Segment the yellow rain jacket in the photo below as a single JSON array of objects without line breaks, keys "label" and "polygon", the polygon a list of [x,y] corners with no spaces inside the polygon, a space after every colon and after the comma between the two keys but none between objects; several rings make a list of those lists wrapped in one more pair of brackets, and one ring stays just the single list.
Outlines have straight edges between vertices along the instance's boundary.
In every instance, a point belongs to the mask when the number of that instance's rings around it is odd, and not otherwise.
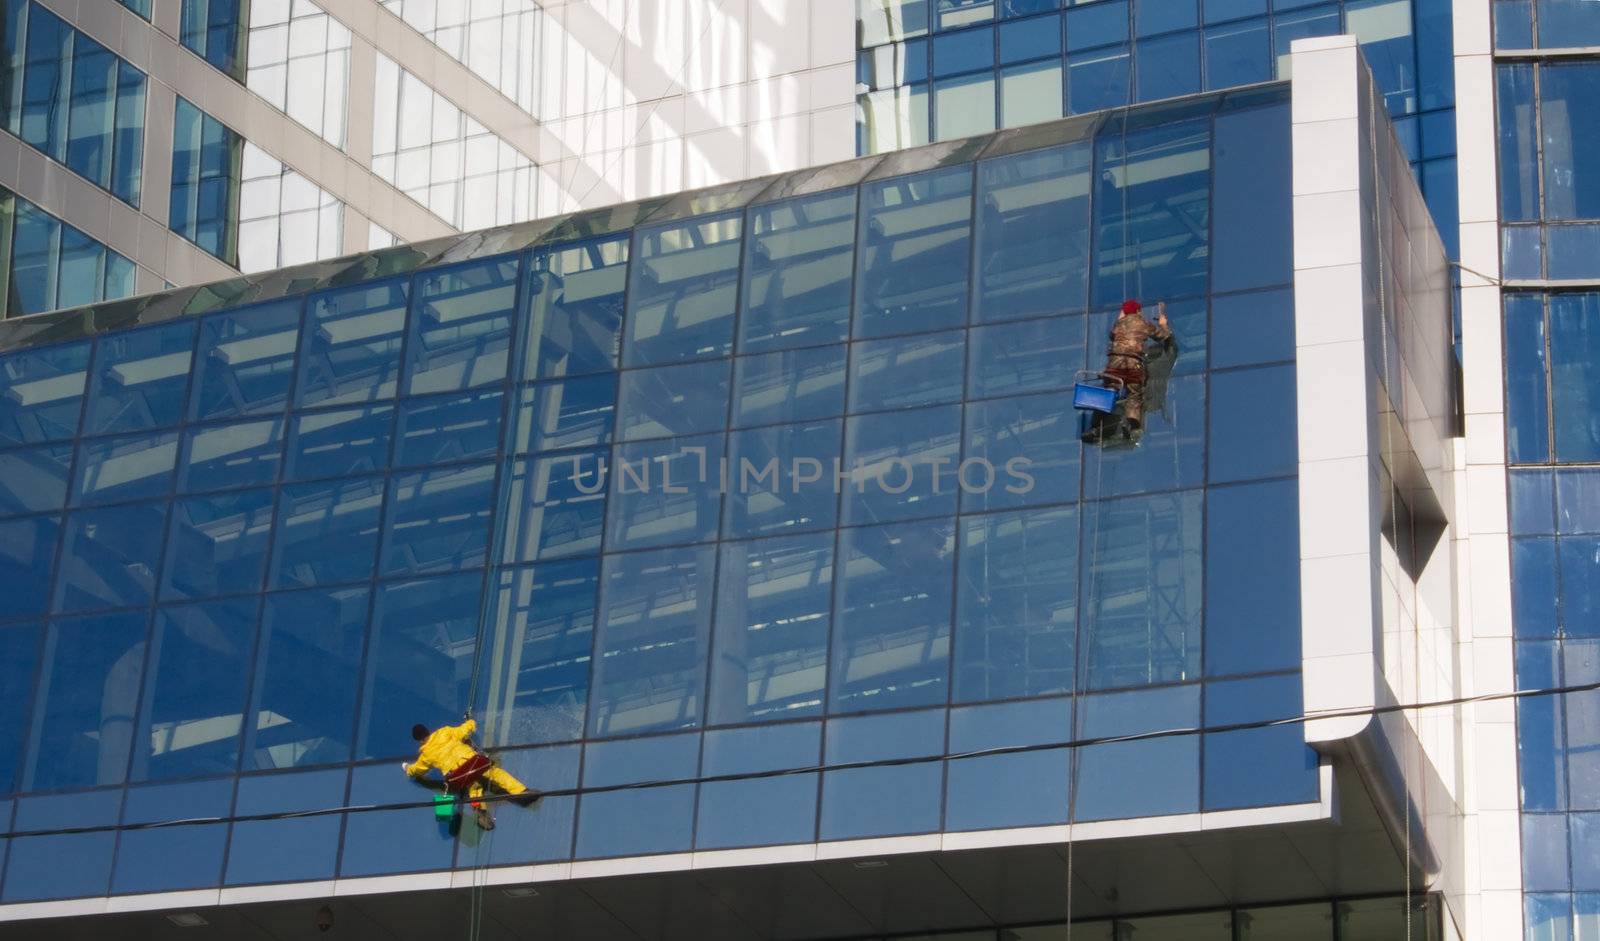
[{"label": "yellow rain jacket", "polygon": [[443,774],[448,774],[477,755],[477,750],[465,741],[477,730],[475,720],[469,719],[460,725],[451,727],[442,727],[432,732],[420,746],[418,760],[404,767],[409,777],[422,778],[431,768],[438,768]]}]

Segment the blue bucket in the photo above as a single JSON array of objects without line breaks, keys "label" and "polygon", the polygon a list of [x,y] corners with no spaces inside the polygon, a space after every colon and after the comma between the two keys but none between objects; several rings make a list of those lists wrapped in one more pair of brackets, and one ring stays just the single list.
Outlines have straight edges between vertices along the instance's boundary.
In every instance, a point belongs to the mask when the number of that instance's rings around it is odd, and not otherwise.
[{"label": "blue bucket", "polygon": [[1118,395],[1115,389],[1089,383],[1079,382],[1074,386],[1074,405],[1075,409],[1110,414],[1114,411]]}]

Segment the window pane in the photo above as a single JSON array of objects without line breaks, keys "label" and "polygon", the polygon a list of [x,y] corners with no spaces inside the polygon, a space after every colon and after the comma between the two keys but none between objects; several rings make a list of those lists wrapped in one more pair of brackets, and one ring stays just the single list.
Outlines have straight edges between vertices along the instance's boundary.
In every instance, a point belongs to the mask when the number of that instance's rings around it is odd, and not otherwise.
[{"label": "window pane", "polygon": [[75,611],[101,607],[147,604],[155,595],[154,583],[160,560],[162,536],[166,529],[167,503],[147,503],[75,513],[68,517],[57,584],[55,606],[57,611]]},{"label": "window pane", "polygon": [[[143,610],[56,621],[49,628],[44,666],[39,681],[33,733],[23,777],[24,789],[41,790],[123,783],[126,778],[129,753],[134,737],[133,721],[139,705],[139,686],[144,667],[148,614]],[[59,818],[41,824],[52,827],[63,825]]]},{"label": "window pane", "polygon": [[687,851],[692,847],[696,785],[686,784],[599,793],[583,794],[576,844],[576,858],[599,858]]},{"label": "window pane", "polygon": [[1200,492],[1190,492],[1101,502],[1086,508],[1084,544],[1088,554],[1083,560],[1085,654],[1090,689],[1191,680],[1199,673],[1202,560],[1202,502]]},{"label": "window pane", "polygon": [[[1281,726],[1205,735],[1204,808],[1210,810],[1313,802],[1319,798],[1318,754],[1306,744],[1302,725],[1290,724]],[[1302,712],[1301,677],[1292,675],[1239,681],[1208,683],[1205,692],[1205,725],[1218,726],[1295,717]]]},{"label": "window pane", "polygon": [[630,370],[622,374],[617,406],[620,437],[624,440],[667,437],[721,430],[725,425],[729,394],[730,360],[714,360],[652,369]]},{"label": "window pane", "polygon": [[837,494],[833,469],[842,438],[839,420],[802,425],[779,426],[734,432],[730,436],[728,484],[722,535],[732,538],[779,534],[834,526],[837,518]]},{"label": "window pane", "polygon": [[848,337],[856,223],[856,191],[851,189],[752,208],[750,215],[751,234],[747,256],[740,330],[740,352],[757,352],[840,341]]},{"label": "window pane", "polygon": [[0,793],[12,793],[16,788],[22,746],[26,741],[35,670],[39,665],[43,630],[37,623],[0,625],[0,734],[15,744],[0,759]]},{"label": "window pane", "polygon": [[1567,816],[1562,814],[1523,814],[1522,819],[1522,865],[1523,885],[1527,891],[1565,891],[1569,890]]},{"label": "window pane", "polygon": [[260,422],[238,423],[186,431],[178,485],[179,492],[199,492],[243,486],[273,483],[277,477],[283,445],[284,419],[278,418]]},{"label": "window pane", "polygon": [[969,332],[968,397],[979,398],[1061,388],[1072,384],[1075,370],[1084,366],[1084,322],[1082,317],[1065,317],[979,327]]},{"label": "window pane", "polygon": [[845,464],[850,470],[844,502],[843,523],[849,525],[951,513],[957,504],[953,470],[960,455],[960,405],[951,405],[851,417],[847,422]]},{"label": "window pane", "polygon": [[723,545],[720,566],[708,720],[712,724],[732,724],[821,714],[827,658],[833,564],[833,533],[822,533]]},{"label": "window pane", "polygon": [[365,587],[268,595],[263,615],[251,710],[247,721],[243,766],[244,770],[298,767],[347,761],[350,756],[361,661],[370,596]]},{"label": "window pane", "polygon": [[605,561],[590,720],[591,735],[614,735],[694,727],[700,725],[707,650],[710,636],[715,551],[711,546],[609,556]]},{"label": "window pane", "polygon": [[1572,937],[1572,898],[1569,894],[1551,895],[1537,895],[1530,892],[1524,895],[1526,937],[1534,939],[1563,939]]},{"label": "window pane", "polygon": [[466,389],[503,380],[507,374],[507,355],[516,290],[517,259],[493,258],[441,271],[417,275],[413,288],[410,342],[407,357],[406,392],[413,394]]},{"label": "window pane", "polygon": [[864,185],[861,199],[866,211],[857,284],[857,309],[854,336],[867,337],[956,326],[966,322],[972,175],[969,167],[956,167]]},{"label": "window pane", "polygon": [[[1071,54],[1069,58],[1069,82],[1068,113],[1080,114],[1127,105],[1131,102],[1131,55],[1126,45],[1095,49]],[[1072,26],[1069,18],[1068,37],[1069,49],[1074,47]],[[1101,3],[1086,9],[1107,9],[1121,4],[1107,4]],[[1127,30],[1124,17],[1123,34]]]},{"label": "window pane", "polygon": [[530,295],[528,329],[530,378],[561,377],[616,369],[620,343],[629,243],[625,236],[536,251],[531,258],[528,291]]},{"label": "window pane", "polygon": [[1108,184],[1100,189],[1095,211],[1098,238],[1094,304],[1113,307],[1129,297],[1164,298],[1200,293],[1205,291],[1210,250],[1208,228],[1211,181],[1210,129],[1208,121],[1189,121],[1118,134],[1108,130],[1099,137],[1102,174]]},{"label": "window pane", "polygon": [[[1261,18],[1244,22],[1209,28],[1205,32],[1205,89],[1218,89],[1269,81],[1272,77],[1272,59],[1267,19]],[[1208,20],[1211,12],[1208,5]]]},{"label": "window pane", "polygon": [[1070,393],[1058,393],[973,403],[967,407],[966,455],[957,469],[957,480],[962,491],[962,510],[972,512],[1064,502],[1077,499],[1079,489],[1080,451],[1078,414],[1073,410]]},{"label": "window pane", "polygon": [[[706,849],[811,842],[815,835],[818,779],[817,774],[798,774],[772,778],[709,782],[701,784],[695,848]],[[708,776],[754,773],[778,769],[813,767],[818,763],[821,743],[820,724],[803,722],[706,733],[702,773]]]},{"label": "window pane", "polygon": [[[946,830],[970,830],[1064,823],[1068,816],[1069,751],[1064,748],[1040,751],[952,760],[949,765],[945,823]],[[1064,741],[1071,736],[1071,699],[1060,698],[953,710],[951,714],[949,752],[954,753]]]},{"label": "window pane", "polygon": [[404,401],[399,408],[395,465],[400,467],[440,464],[477,458],[494,457],[499,448],[504,394],[498,391]]},{"label": "window pane", "polygon": [[1289,105],[1285,103],[1218,114],[1215,124],[1216,161],[1214,191],[1215,210],[1211,289],[1219,292],[1285,284],[1292,281],[1292,227],[1290,161]]},{"label": "window pane", "polygon": [[831,658],[830,712],[847,712],[932,704],[945,702],[950,628],[954,526],[948,519],[846,530],[841,533],[835,585],[836,621]]},{"label": "window pane", "polygon": [[[824,774],[820,835],[822,840],[915,833],[938,830],[940,813],[942,761],[830,771]],[[825,762],[829,765],[940,755],[944,750],[944,711],[937,710],[831,720],[827,727]]]},{"label": "window pane", "polygon": [[162,593],[162,599],[191,599],[257,591],[262,585],[273,513],[273,493],[269,490],[252,490],[177,501],[172,506]]},{"label": "window pane", "polygon": [[[1137,45],[1138,58],[1137,101],[1150,101],[1197,93],[1200,89],[1200,70],[1199,37],[1197,33],[1184,32],[1162,38],[1140,40]],[[1151,5],[1142,3],[1137,9],[1143,9]],[[1180,7],[1188,4],[1173,4]]]},{"label": "window pane", "polygon": [[598,554],[605,516],[609,451],[602,450],[549,456],[528,460],[518,460],[511,464],[504,537],[505,561],[534,561],[573,555]]},{"label": "window pane", "polygon": [[721,506],[720,469],[725,447],[722,434],[666,439],[616,447],[610,475],[612,510],[608,517],[607,548],[625,549],[712,540],[718,532]]},{"label": "window pane", "polygon": [[89,362],[90,344],[85,342],[22,352],[0,357],[0,445],[25,444],[67,439],[76,433]]},{"label": "window pane", "polygon": [[[107,891],[116,836],[114,831],[39,837],[13,840],[3,898],[7,902],[104,895]],[[104,826],[116,824],[122,796],[120,789],[82,794],[42,796],[17,801],[15,825],[19,830],[51,829],[72,826]]]},{"label": "window pane", "polygon": [[1291,475],[1296,472],[1298,462],[1295,366],[1281,365],[1212,373],[1209,455],[1209,473],[1211,482],[1219,482]]},{"label": "window pane", "polygon": [[113,93],[119,59],[85,34],[79,33],[74,37],[71,84],[70,107],[67,114],[62,116],[68,123],[65,153],[67,167],[102,187],[109,187],[115,112]]},{"label": "window pane", "polygon": [[[1199,809],[1199,736],[1177,736],[1083,747],[1078,765],[1076,820],[1083,821],[1129,818],[1193,812]],[[1200,688],[1196,685],[1089,696],[1080,700],[1079,735],[1092,738],[1199,726],[1200,714]],[[1162,774],[1149,774],[1151,768],[1162,768]]]},{"label": "window pane", "polygon": [[[126,831],[120,834],[111,887],[112,893],[142,893],[214,887],[221,882],[224,850],[229,828],[225,823],[209,825]],[[127,794],[122,819],[124,825],[200,817],[227,816],[234,800],[232,780],[222,780],[130,789]]]},{"label": "window pane", "polygon": [[71,444],[8,451],[0,454],[0,515],[11,515],[58,509],[65,505],[67,500],[69,466],[72,458]]},{"label": "window pane", "polygon": [[200,419],[256,413],[280,409],[286,404],[294,372],[294,363],[300,320],[300,300],[279,302],[202,319],[191,401],[191,416]]},{"label": "window pane", "polygon": [[[457,869],[567,859],[571,857],[574,822],[578,800],[575,796],[547,796],[541,800],[535,811],[497,814],[497,839],[488,841],[487,846],[458,852]],[[530,787],[546,791],[577,787],[581,748],[575,745],[501,751],[498,760],[507,771]]]},{"label": "window pane", "polygon": [[1505,63],[1496,67],[1498,151],[1500,158],[1500,203],[1503,220],[1510,222],[1534,220],[1540,218],[1539,197],[1539,178],[1534,102],[1534,66],[1529,63]]},{"label": "window pane", "polygon": [[1077,576],[1078,512],[1070,507],[1062,509],[964,518],[961,522],[961,549],[955,636],[954,699],[963,702],[1040,695],[1074,689]]},{"label": "window pane", "polygon": [[294,418],[285,475],[286,479],[311,479],[381,471],[389,465],[394,410],[391,405],[304,415]]},{"label": "window pane", "polygon": [[254,599],[161,609],[156,615],[152,643],[155,658],[145,683],[144,704],[134,743],[132,773],[133,780],[155,780],[235,772],[238,763],[240,734],[245,704],[245,685],[240,679],[247,674],[255,642],[258,606]]},{"label": "window pane", "polygon": [[849,402],[850,412],[874,411],[957,401],[961,398],[966,331],[958,330],[860,342],[852,345]]},{"label": "window pane", "polygon": [[934,76],[946,76],[972,71],[993,69],[995,54],[995,36],[992,28],[964,30],[937,36],[933,40]]},{"label": "window pane", "polygon": [[588,559],[499,572],[491,629],[499,653],[488,664],[490,694],[502,697],[490,703],[483,737],[497,745],[562,741],[582,737],[587,702],[599,572],[599,560]]},{"label": "window pane", "polygon": [[615,377],[608,375],[597,375],[591,377],[545,383],[520,390],[520,401],[513,411],[517,423],[515,449],[522,453],[608,445],[612,439],[617,393]]},{"label": "window pane", "polygon": [[[1000,74],[1000,126],[1005,127],[1016,127],[1058,119],[1062,116],[1064,103],[1063,86],[1063,63],[1056,61],[1043,61],[1007,67]],[[1030,21],[1006,25],[1032,27]]]},{"label": "window pane", "polygon": [[306,587],[368,580],[374,573],[384,485],[382,478],[371,478],[285,486],[278,503],[271,585],[275,588]]},{"label": "window pane", "polygon": [[978,275],[975,318],[986,322],[1083,309],[1088,256],[1089,144],[1085,142],[1057,148],[1028,152],[979,164]]},{"label": "window pane", "polygon": [[1504,305],[1508,458],[1512,462],[1544,462],[1549,460],[1549,437],[1546,384],[1546,344],[1543,296],[1516,293],[1505,296]]},{"label": "window pane", "polygon": [[[1600,91],[1600,70],[1587,63],[1553,63],[1540,66],[1539,92],[1544,188],[1544,219],[1594,218],[1600,215],[1600,165],[1586,147],[1574,146],[1600,132],[1600,120],[1584,102],[1592,101]],[[1591,19],[1592,33],[1600,32],[1600,20]],[[1570,45],[1569,37],[1564,37],[1558,45]],[[1545,24],[1541,21],[1541,39],[1546,35]]]},{"label": "window pane", "polygon": [[[236,822],[232,828],[225,882],[226,886],[289,880],[329,879],[334,874],[342,820],[340,815],[307,818]],[[344,802],[347,773],[344,768],[304,773],[241,777],[234,812],[239,815],[280,813],[340,806]]]},{"label": "window pane", "polygon": [[108,503],[143,497],[160,496],[170,493],[180,438],[175,431],[155,434],[86,440],[80,446],[74,502],[79,504]]},{"label": "window pane", "polygon": [[[1131,449],[1084,448],[1084,470],[1087,494],[1110,496],[1197,486],[1202,482],[1206,457],[1204,422],[1205,408],[1205,383],[1202,376],[1178,376],[1170,379],[1164,392],[1159,392],[1155,384],[1147,384],[1145,391],[1145,417],[1139,446]],[[1158,399],[1163,403],[1161,409],[1154,409]]]},{"label": "window pane", "polygon": [[1600,428],[1588,420],[1600,406],[1600,329],[1600,294],[1558,294],[1549,297],[1550,339],[1550,376],[1556,459],[1561,462],[1600,461]]},{"label": "window pane", "polygon": [[182,419],[183,404],[189,381],[197,323],[190,319],[149,329],[111,333],[99,339],[93,371],[94,380],[84,426],[85,433],[94,434],[108,432],[145,430],[175,425]]},{"label": "window pane", "polygon": [[636,233],[632,289],[629,300],[624,364],[631,366],[664,364],[690,359],[728,355],[731,351],[740,259],[741,218],[737,215],[712,216]]},{"label": "window pane", "polygon": [[934,85],[935,128],[937,140],[950,140],[992,132],[996,127],[995,79],[990,71],[937,81]]},{"label": "window pane", "polygon": [[1563,468],[1554,472],[1554,477],[1557,514],[1555,531],[1561,534],[1600,533],[1600,469],[1590,468]]},{"label": "window pane", "polygon": [[845,411],[846,346],[831,346],[737,358],[735,362],[734,395],[732,423],[735,427],[811,420],[839,415]]},{"label": "window pane", "polygon": [[411,575],[460,569],[483,564],[487,552],[490,520],[494,507],[495,465],[486,464],[426,471],[394,477],[390,481],[381,574],[386,575]]},{"label": "window pane", "polygon": [[[376,601],[365,676],[364,703],[358,757],[390,757],[415,755],[416,745],[409,734],[412,723],[421,723],[431,728],[458,722],[470,704],[467,700],[475,661],[482,579],[478,572],[459,575],[380,585]],[[404,777],[386,763],[382,769],[399,781]],[[415,786],[406,781],[411,796],[400,799],[415,800]]]},{"label": "window pane", "polygon": [[1540,47],[1574,47],[1600,44],[1600,19],[1594,10],[1581,0],[1537,0],[1536,9]]},{"label": "window pane", "polygon": [[[456,842],[448,824],[435,821],[433,809],[421,808],[352,814],[346,820],[338,875],[345,878],[405,872],[447,869],[451,864]],[[348,801],[353,804],[380,804],[418,801],[424,792],[391,761],[353,769]],[[409,747],[404,752],[415,753],[414,745],[405,734]],[[448,720],[459,721],[459,714]],[[395,725],[402,722],[396,715]]]},{"label": "window pane", "polygon": [[356,286],[320,295],[311,299],[304,329],[298,403],[304,405],[367,401],[394,396],[400,364],[399,354],[403,342],[408,284],[402,280]]},{"label": "window pane", "polygon": [[1285,361],[1295,358],[1293,290],[1283,289],[1214,297],[1211,302],[1211,366],[1217,368]]},{"label": "window pane", "polygon": [[1595,277],[1600,271],[1600,265],[1595,259],[1600,253],[1600,225],[1586,224],[1582,225],[1554,225],[1545,227],[1546,251],[1546,277],[1555,280],[1581,280]]},{"label": "window pane", "polygon": [[[6,619],[39,615],[45,612],[59,527],[58,520],[52,516],[0,521],[0,583],[7,587],[0,595],[0,618]],[[80,553],[85,550],[97,556],[99,547],[84,547],[81,540],[69,536],[69,548],[63,559],[60,579],[64,590],[75,588],[77,583],[86,582],[99,588],[98,572],[88,570]],[[117,510],[74,515],[73,535],[83,532],[82,519],[97,521],[108,515],[116,516]],[[77,592],[73,592],[71,602],[78,607],[99,607],[102,598],[78,598]],[[147,584],[142,584],[129,593],[136,598],[149,597]],[[121,600],[114,591],[102,591],[104,601],[114,603]],[[108,574],[116,576],[115,561],[108,559]]]},{"label": "window pane", "polygon": [[1206,571],[1206,670],[1209,675],[1245,674],[1300,667],[1301,616],[1298,485],[1293,479],[1235,487],[1220,487],[1207,490]]}]

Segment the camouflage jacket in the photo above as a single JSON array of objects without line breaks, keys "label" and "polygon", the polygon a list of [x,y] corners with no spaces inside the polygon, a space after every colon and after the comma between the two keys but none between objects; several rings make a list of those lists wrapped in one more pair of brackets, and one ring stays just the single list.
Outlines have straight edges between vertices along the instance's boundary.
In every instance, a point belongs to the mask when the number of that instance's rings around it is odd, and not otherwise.
[{"label": "camouflage jacket", "polygon": [[1107,352],[1109,357],[1133,357],[1142,359],[1145,353],[1145,347],[1152,340],[1165,340],[1171,336],[1170,328],[1154,323],[1137,314],[1119,316],[1112,328]]}]

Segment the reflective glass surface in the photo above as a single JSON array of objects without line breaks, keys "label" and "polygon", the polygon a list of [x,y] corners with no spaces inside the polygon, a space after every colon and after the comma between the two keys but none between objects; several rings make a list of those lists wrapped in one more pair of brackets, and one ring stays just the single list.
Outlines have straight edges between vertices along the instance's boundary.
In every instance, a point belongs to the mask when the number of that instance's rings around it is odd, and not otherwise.
[{"label": "reflective glass surface", "polygon": [[1,186],[0,189],[0,279],[0,319],[35,314],[60,308],[128,297],[135,292],[136,274],[134,262]]}]

